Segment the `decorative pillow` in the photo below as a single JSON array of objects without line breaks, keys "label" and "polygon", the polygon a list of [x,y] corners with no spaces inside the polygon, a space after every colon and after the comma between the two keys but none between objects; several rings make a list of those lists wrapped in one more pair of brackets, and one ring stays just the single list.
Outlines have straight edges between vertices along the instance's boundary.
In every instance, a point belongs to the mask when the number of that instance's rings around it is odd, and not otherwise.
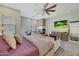
[{"label": "decorative pillow", "polygon": [[3,35],[4,39],[7,43],[12,49],[16,49],[16,41],[14,37],[14,34],[10,32],[7,32],[3,33]]},{"label": "decorative pillow", "polygon": [[0,36],[2,36],[2,32],[0,30]]},{"label": "decorative pillow", "polygon": [[14,36],[17,42],[18,43],[22,43],[22,37],[19,35],[15,34]]},{"label": "decorative pillow", "polygon": [[49,34],[49,36],[54,38],[55,42],[57,40],[57,36],[55,35]]}]

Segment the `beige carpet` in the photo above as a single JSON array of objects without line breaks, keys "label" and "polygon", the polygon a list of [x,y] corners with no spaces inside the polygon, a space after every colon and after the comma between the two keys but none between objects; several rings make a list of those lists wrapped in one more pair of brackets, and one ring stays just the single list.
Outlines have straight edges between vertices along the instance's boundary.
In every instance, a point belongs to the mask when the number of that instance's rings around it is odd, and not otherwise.
[{"label": "beige carpet", "polygon": [[72,51],[66,50],[60,47],[55,53],[54,56],[79,56],[79,53],[76,53]]}]

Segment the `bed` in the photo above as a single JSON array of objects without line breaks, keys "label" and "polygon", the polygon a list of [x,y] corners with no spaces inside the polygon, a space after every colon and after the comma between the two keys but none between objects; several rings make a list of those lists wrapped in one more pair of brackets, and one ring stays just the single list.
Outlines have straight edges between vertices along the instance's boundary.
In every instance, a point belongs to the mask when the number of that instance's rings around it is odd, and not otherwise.
[{"label": "bed", "polygon": [[23,43],[21,44],[17,44],[17,48],[15,49],[10,48],[3,38],[3,36],[0,36],[0,56],[38,56],[39,54],[38,49],[32,42],[27,39],[23,37],[22,40],[23,38]]},{"label": "bed", "polygon": [[32,35],[26,35],[24,34],[22,38],[23,39],[23,43],[21,44],[17,44],[17,48],[15,49],[11,49],[5,41],[3,37],[4,36],[0,36],[0,56],[53,56],[56,51],[60,46],[61,41],[59,40],[61,39],[57,39],[55,42],[54,38],[44,36],[36,33],[32,33]]},{"label": "bed", "polygon": [[54,38],[44,36],[40,34],[36,33],[32,33],[32,35],[28,35],[24,34],[23,36],[30,41],[34,43],[37,47],[39,52],[39,56],[53,56],[56,51],[60,46],[61,40],[59,39],[58,38],[55,42]]}]

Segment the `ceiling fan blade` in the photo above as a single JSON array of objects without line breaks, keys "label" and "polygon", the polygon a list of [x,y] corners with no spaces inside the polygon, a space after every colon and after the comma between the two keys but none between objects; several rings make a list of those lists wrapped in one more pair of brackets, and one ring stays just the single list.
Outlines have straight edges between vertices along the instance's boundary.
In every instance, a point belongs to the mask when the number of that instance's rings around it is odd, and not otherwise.
[{"label": "ceiling fan blade", "polygon": [[54,5],[46,9],[48,9],[54,8],[58,5],[57,4]]},{"label": "ceiling fan blade", "polygon": [[48,5],[48,4],[47,2],[44,6],[45,9]]},{"label": "ceiling fan blade", "polygon": [[55,12],[57,10],[46,10],[50,12]]},{"label": "ceiling fan blade", "polygon": [[49,16],[50,13],[47,11],[46,12]]}]

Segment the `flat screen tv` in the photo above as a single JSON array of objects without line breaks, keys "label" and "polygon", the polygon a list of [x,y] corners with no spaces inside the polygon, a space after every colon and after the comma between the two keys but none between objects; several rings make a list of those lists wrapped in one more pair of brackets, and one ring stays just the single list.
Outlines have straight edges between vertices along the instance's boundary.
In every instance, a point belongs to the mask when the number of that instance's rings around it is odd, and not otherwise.
[{"label": "flat screen tv", "polygon": [[67,20],[63,20],[61,21],[55,21],[54,23],[54,27],[57,28],[67,28],[68,27],[67,24]]}]

